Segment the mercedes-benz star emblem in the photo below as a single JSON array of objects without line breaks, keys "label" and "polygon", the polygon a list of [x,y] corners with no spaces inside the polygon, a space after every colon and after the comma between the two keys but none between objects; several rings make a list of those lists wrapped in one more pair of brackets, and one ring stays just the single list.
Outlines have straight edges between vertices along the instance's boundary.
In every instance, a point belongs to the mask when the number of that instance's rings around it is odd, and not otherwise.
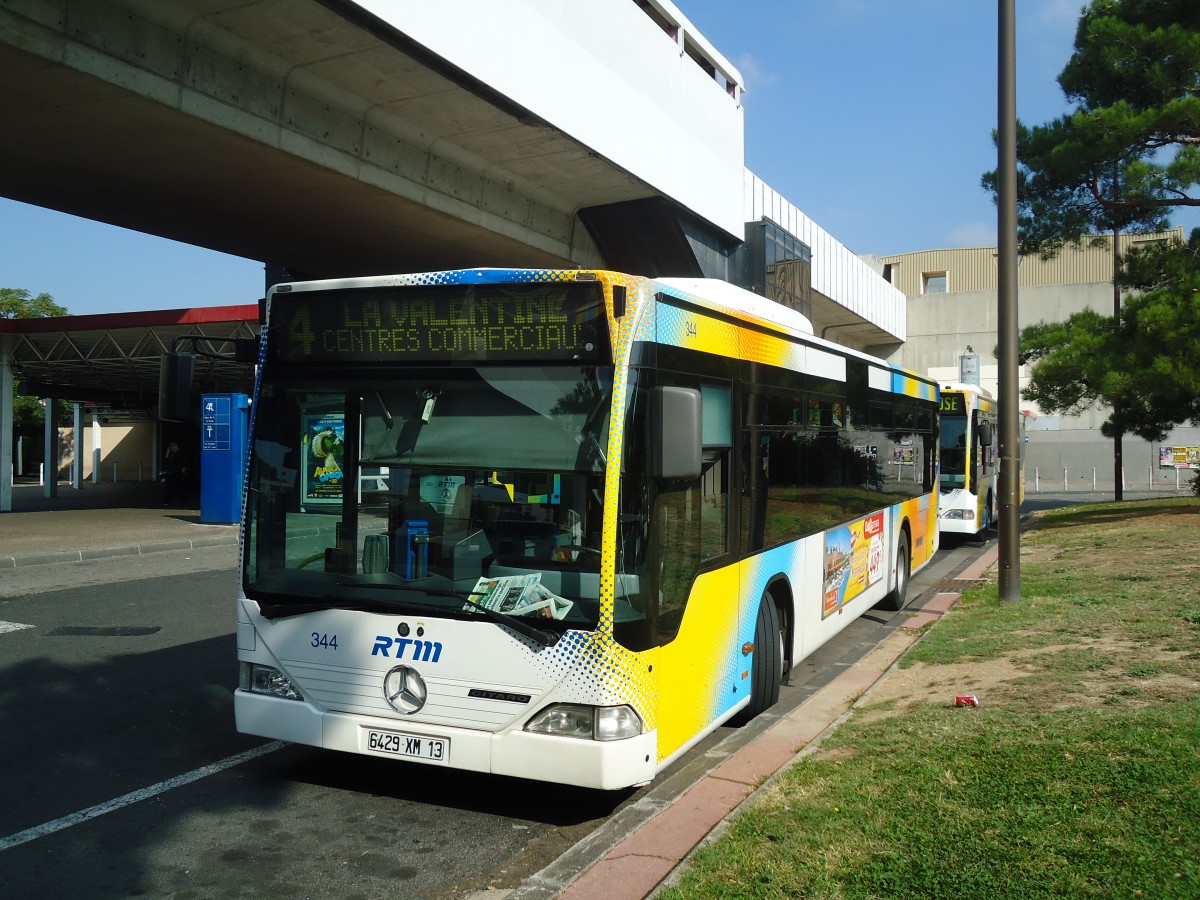
[{"label": "mercedes-benz star emblem", "polygon": [[397,712],[403,715],[410,715],[416,713],[425,705],[427,697],[427,687],[421,675],[414,669],[408,666],[401,665],[393,668],[386,674],[384,681],[384,696],[389,705]]}]

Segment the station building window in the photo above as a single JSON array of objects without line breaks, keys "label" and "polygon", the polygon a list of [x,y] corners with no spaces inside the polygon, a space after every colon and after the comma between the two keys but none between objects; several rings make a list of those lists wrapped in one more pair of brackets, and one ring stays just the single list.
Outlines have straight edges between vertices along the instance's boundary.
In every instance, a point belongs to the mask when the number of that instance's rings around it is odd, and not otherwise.
[{"label": "station building window", "polygon": [[946,293],[948,289],[947,284],[947,272],[926,272],[922,274],[922,294],[933,294]]}]

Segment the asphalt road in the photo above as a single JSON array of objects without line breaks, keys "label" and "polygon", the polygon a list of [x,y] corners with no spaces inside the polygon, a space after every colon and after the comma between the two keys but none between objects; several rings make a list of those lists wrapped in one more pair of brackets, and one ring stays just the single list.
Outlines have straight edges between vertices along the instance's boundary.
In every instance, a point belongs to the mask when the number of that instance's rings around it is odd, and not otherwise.
[{"label": "asphalt road", "polygon": [[[252,896],[261,898],[450,897],[517,885],[586,837],[644,809],[661,808],[735,746],[755,738],[755,727],[721,728],[651,785],[638,790],[604,793],[329,752],[246,737],[234,732],[231,692],[236,680],[233,603],[235,552],[229,547],[0,572],[0,665],[0,896],[29,898],[224,897]],[[868,613],[796,669],[780,697],[783,709],[801,702],[884,638],[905,614]],[[980,549],[968,541],[943,552],[911,585],[910,598],[959,571]]]},{"label": "asphalt road", "polygon": [[[557,789],[551,803],[545,786],[267,743],[234,732],[231,692],[236,680],[231,552],[221,548],[137,559],[135,578],[124,578],[127,562],[40,567],[0,578],[0,620],[21,627],[0,634],[0,839],[0,895],[27,898],[165,896],[212,897],[273,897],[436,896],[460,885],[487,888],[486,877],[520,854],[549,861],[629,796]],[[251,757],[221,770],[207,771],[249,753]]]}]

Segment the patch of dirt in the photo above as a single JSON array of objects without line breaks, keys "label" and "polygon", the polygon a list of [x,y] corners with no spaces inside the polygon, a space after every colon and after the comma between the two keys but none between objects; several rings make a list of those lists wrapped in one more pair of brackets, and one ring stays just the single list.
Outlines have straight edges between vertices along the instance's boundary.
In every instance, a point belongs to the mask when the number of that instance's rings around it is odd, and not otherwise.
[{"label": "patch of dirt", "polygon": [[[1170,663],[1188,659],[1186,651],[1151,650],[1138,643],[1119,639],[1099,638],[1082,640],[1070,645],[1047,646],[1015,651],[995,659],[929,665],[921,662],[908,668],[895,668],[865,696],[858,713],[863,723],[902,714],[915,705],[930,704],[952,707],[958,695],[976,695],[981,707],[1009,707],[1035,711],[1051,711],[1073,706],[1099,707],[1118,703],[1131,706],[1186,699],[1200,695],[1200,674],[1193,666],[1189,675],[1157,670],[1155,663]],[[1086,650],[1105,663],[1101,669],[1084,671],[1055,669],[1052,664],[1056,654]],[[1147,671],[1144,676],[1126,674],[1141,669]]]},{"label": "patch of dirt", "polygon": [[1061,552],[1058,547],[1043,545],[1032,545],[1026,542],[1020,546],[1020,559],[1022,564],[1029,564],[1049,562],[1058,557]]}]

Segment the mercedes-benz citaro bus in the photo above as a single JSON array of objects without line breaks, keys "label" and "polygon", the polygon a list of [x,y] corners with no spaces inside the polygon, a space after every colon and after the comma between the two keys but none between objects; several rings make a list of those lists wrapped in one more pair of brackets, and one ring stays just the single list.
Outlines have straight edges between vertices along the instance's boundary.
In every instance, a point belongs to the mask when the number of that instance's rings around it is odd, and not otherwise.
[{"label": "mercedes-benz citaro bus", "polygon": [[942,533],[981,536],[995,524],[999,460],[996,446],[998,407],[990,392],[972,383],[954,382],[941,385],[941,419],[940,440],[941,452],[939,518]]},{"label": "mercedes-benz citaro bus", "polygon": [[645,783],[724,721],[752,717],[774,704],[791,668],[873,605],[902,606],[909,578],[937,551],[938,388],[933,382],[815,337],[803,315],[721,281],[633,277],[606,271],[477,269],[277,285],[268,294],[253,404],[237,620],[240,681],[234,704],[239,732],[422,764],[609,789]]}]

